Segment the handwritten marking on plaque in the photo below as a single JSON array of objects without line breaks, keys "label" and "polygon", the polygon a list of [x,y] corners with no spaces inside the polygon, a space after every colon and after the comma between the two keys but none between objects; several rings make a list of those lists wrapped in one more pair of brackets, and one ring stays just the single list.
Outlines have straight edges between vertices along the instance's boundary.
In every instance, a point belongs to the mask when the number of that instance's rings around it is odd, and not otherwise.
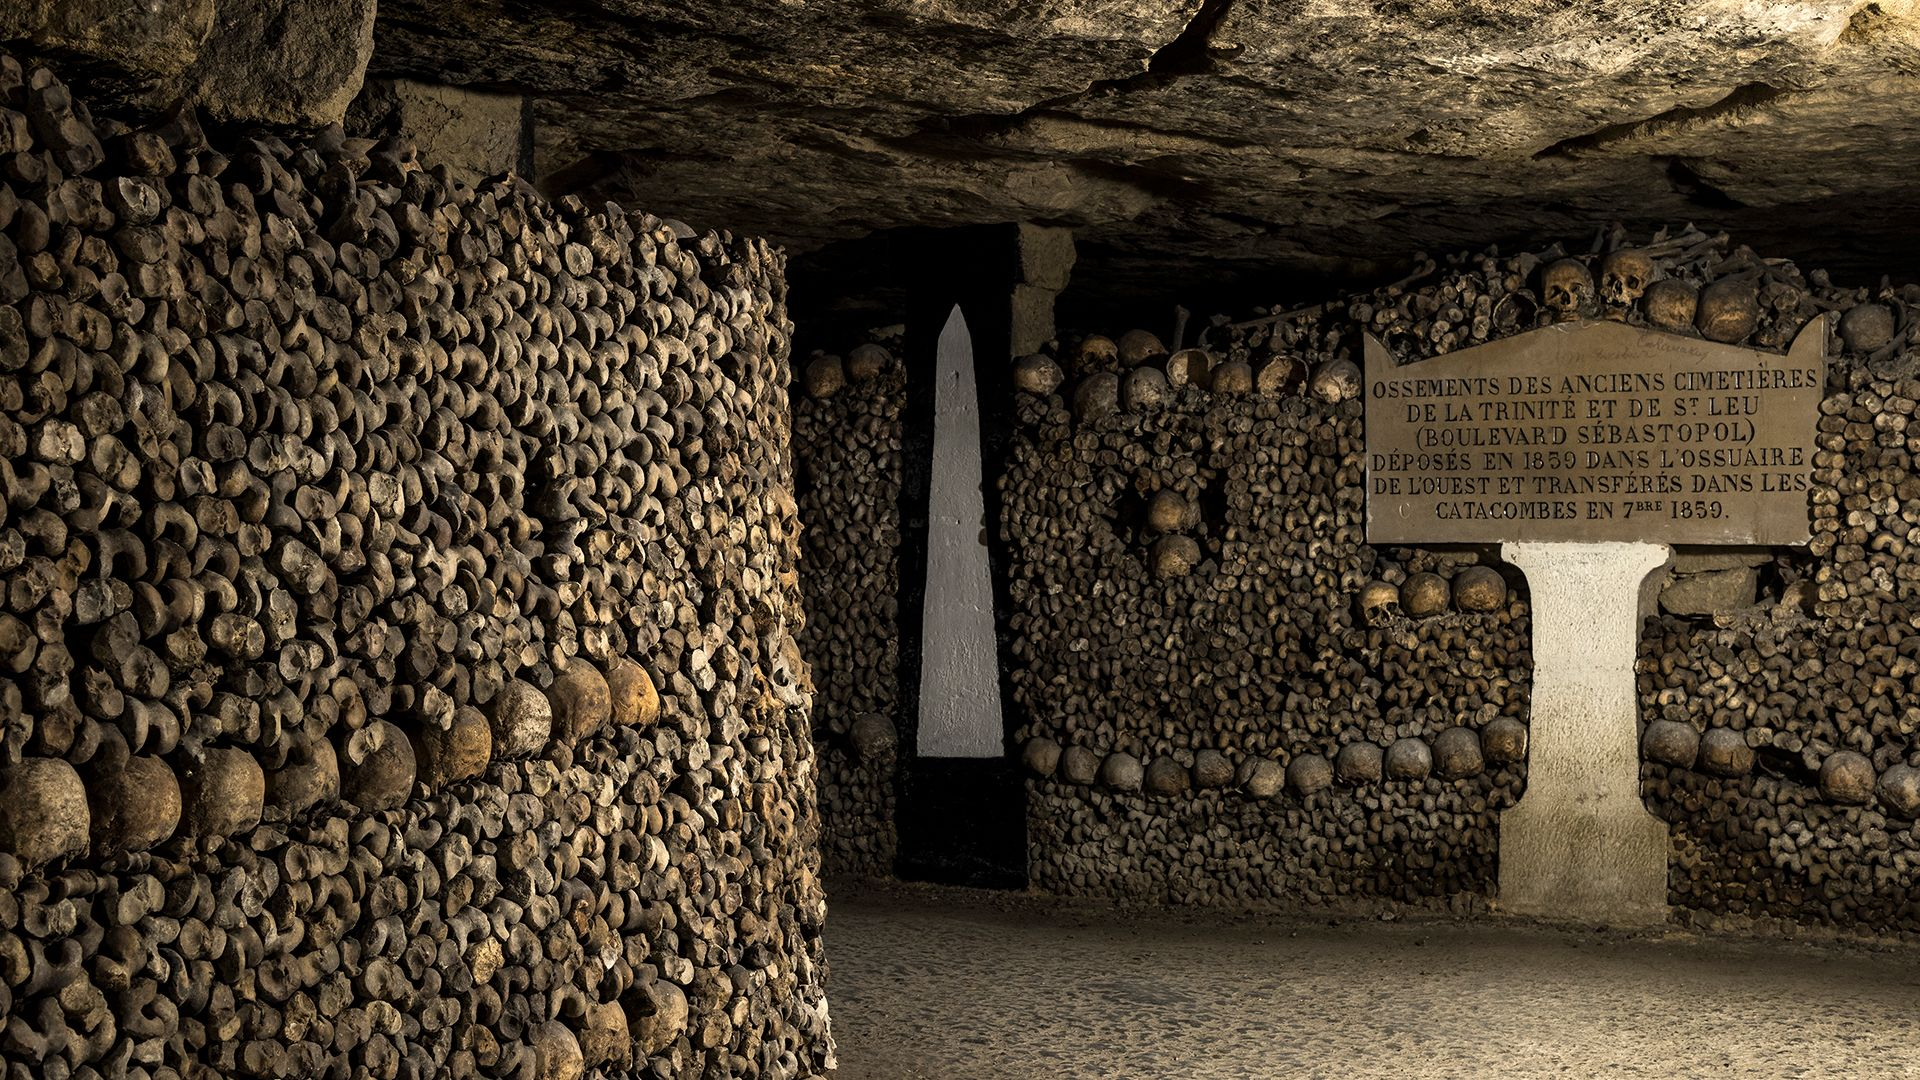
[{"label": "handwritten marking on plaque", "polygon": [[1536,541],[1645,541],[1697,544],[1805,544],[1810,538],[1809,497],[1815,429],[1826,377],[1824,320],[1803,329],[1785,356],[1607,322],[1556,325],[1399,368],[1377,340],[1366,338],[1365,429],[1369,541],[1373,543]]}]

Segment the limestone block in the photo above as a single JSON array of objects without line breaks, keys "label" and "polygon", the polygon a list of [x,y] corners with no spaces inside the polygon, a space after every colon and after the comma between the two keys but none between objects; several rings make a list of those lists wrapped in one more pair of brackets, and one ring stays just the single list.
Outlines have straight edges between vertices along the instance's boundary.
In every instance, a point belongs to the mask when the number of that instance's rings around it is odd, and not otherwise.
[{"label": "limestone block", "polygon": [[1056,336],[1055,309],[1056,293],[1052,290],[1025,284],[1015,284],[1010,300],[1011,328],[1009,349],[1012,355],[1022,355],[1037,352]]},{"label": "limestone block", "polygon": [[216,0],[172,0],[166,3],[124,3],[117,0],[13,0],[0,6],[0,40],[26,43],[39,52],[83,58],[88,67],[138,83],[149,83],[178,75],[193,62],[214,26]]},{"label": "limestone block", "polygon": [[375,0],[221,0],[214,27],[193,64],[174,88],[177,96],[195,102],[212,117],[223,121],[315,126],[342,121],[351,102],[359,92],[373,49]]},{"label": "limestone block", "polygon": [[1018,227],[1017,243],[1021,278],[1027,284],[1056,292],[1067,288],[1076,258],[1072,229],[1021,223]]},{"label": "limestone block", "polygon": [[1709,615],[1751,607],[1755,603],[1758,584],[1758,571],[1750,566],[1676,576],[1660,591],[1660,606],[1669,613],[1676,615]]},{"label": "limestone block", "polygon": [[1642,618],[1651,606],[1652,584],[1672,561],[1669,547],[1643,543],[1507,543],[1502,558],[1525,573],[1534,612],[1534,683],[1528,735],[1528,788],[1518,805],[1500,814],[1499,902],[1516,913],[1620,923],[1658,923],[1666,917],[1668,827],[1648,812],[1640,796],[1639,717],[1633,669]]},{"label": "limestone block", "polygon": [[1675,575],[1687,575],[1744,568],[1759,568],[1772,561],[1773,553],[1771,548],[1758,546],[1677,547],[1672,568]]},{"label": "limestone block", "polygon": [[370,79],[352,106],[347,120],[351,133],[375,137],[397,134],[415,143],[422,161],[448,165],[455,175],[469,183],[511,171],[524,176],[530,172],[531,133],[527,99],[523,95],[495,93],[405,79]]}]

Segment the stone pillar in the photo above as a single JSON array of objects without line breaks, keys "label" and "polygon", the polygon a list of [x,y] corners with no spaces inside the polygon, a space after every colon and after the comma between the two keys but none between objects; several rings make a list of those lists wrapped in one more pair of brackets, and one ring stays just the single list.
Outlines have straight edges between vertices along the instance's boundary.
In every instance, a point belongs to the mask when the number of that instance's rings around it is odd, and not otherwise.
[{"label": "stone pillar", "polygon": [[1020,280],[1014,285],[1011,300],[1011,354],[1016,358],[1037,352],[1055,336],[1054,303],[1058,293],[1066,288],[1076,257],[1072,230],[1021,223],[1016,229]]},{"label": "stone pillar", "polygon": [[1650,611],[1673,552],[1665,545],[1642,543],[1506,543],[1502,558],[1525,573],[1531,594],[1534,666],[1526,791],[1520,803],[1500,816],[1499,903],[1511,913],[1624,925],[1661,923],[1666,918],[1668,829],[1644,807],[1640,795],[1637,702],[1633,669],[1642,618]]}]

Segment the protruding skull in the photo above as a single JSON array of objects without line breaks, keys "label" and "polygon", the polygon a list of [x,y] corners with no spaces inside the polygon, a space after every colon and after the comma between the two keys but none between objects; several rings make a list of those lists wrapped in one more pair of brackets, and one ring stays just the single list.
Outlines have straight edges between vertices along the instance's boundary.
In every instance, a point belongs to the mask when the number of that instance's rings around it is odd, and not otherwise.
[{"label": "protruding skull", "polygon": [[1016,361],[1012,377],[1017,390],[1036,395],[1046,395],[1052,393],[1062,382],[1063,374],[1058,364],[1048,356],[1037,354],[1024,357]]},{"label": "protruding skull", "polygon": [[1332,405],[1360,397],[1362,392],[1362,374],[1358,365],[1350,360],[1336,359],[1321,365],[1312,375],[1310,386],[1312,393]]},{"label": "protruding skull", "polygon": [[1601,299],[1609,308],[1624,309],[1639,299],[1654,279],[1656,271],[1652,258],[1645,251],[1625,249],[1609,253],[1601,260],[1599,290]]},{"label": "protruding skull", "polygon": [[1693,329],[1698,299],[1696,289],[1686,282],[1672,277],[1649,284],[1645,294],[1644,307],[1649,322],[1657,328],[1674,333],[1688,333]]},{"label": "protruding skull", "polygon": [[1839,324],[1839,334],[1849,350],[1860,353],[1874,352],[1892,341],[1897,326],[1891,309],[1884,304],[1868,303],[1851,308],[1842,317]]},{"label": "protruding skull", "polygon": [[1156,335],[1144,330],[1134,329],[1123,333],[1116,345],[1117,360],[1122,368],[1133,368],[1153,358],[1167,355],[1167,351]]},{"label": "protruding skull", "polygon": [[1594,277],[1585,265],[1573,258],[1563,258],[1543,268],[1541,279],[1542,300],[1554,314],[1555,321],[1562,322],[1579,318],[1583,313],[1591,309],[1595,294]]},{"label": "protruding skull", "polygon": [[1367,583],[1359,591],[1355,599],[1361,614],[1369,625],[1378,625],[1400,614],[1399,604],[1400,594],[1398,587],[1386,581],[1376,580]]},{"label": "protruding skull", "polygon": [[1704,338],[1724,343],[1738,343],[1752,334],[1758,325],[1760,314],[1757,285],[1751,278],[1735,277],[1714,282],[1701,289],[1694,323]]},{"label": "protruding skull", "polygon": [[1106,371],[1116,371],[1119,367],[1118,347],[1110,338],[1098,334],[1089,335],[1080,342],[1075,357],[1074,369],[1076,374],[1082,377]]}]

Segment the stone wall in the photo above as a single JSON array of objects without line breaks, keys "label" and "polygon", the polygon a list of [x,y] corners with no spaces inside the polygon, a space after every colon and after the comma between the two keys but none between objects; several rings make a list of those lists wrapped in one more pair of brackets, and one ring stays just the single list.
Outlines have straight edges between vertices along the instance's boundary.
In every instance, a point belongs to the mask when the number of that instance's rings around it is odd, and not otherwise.
[{"label": "stone wall", "polygon": [[788,338],[782,256],[761,242],[685,232],[648,215],[545,201],[512,177],[467,187],[397,143],[256,137],[210,148],[188,112],[146,129],[87,116],[50,72],[0,59],[0,654],[0,1054],[11,1077],[811,1076],[832,1065],[824,999],[809,678],[793,636],[802,625],[785,395]]},{"label": "stone wall", "polygon": [[796,482],[801,520],[801,583],[809,618],[799,644],[816,676],[815,734],[820,760],[821,852],[826,870],[854,875],[889,876],[898,853],[895,814],[899,759],[899,506],[903,464],[904,371],[883,345],[867,343],[842,356],[822,353],[809,359],[793,409]]}]

